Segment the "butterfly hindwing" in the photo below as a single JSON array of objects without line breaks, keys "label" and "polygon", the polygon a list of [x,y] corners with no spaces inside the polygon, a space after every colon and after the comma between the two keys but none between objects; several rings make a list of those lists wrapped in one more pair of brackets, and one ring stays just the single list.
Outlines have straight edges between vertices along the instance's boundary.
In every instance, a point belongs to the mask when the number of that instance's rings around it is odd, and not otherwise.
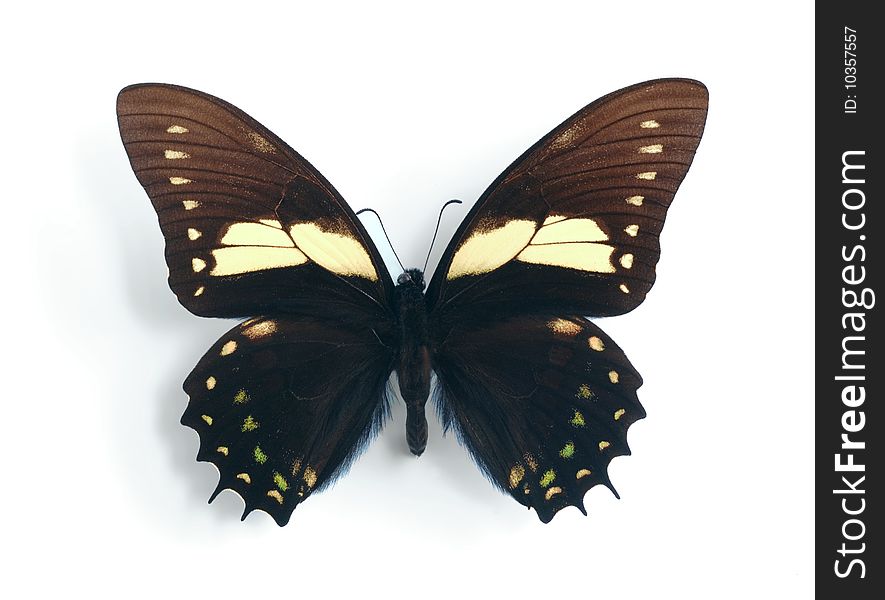
[{"label": "butterfly hindwing", "polygon": [[654,281],[660,250],[658,238],[669,206],[692,161],[704,127],[707,108],[707,89],[697,81],[671,79],[648,82],[626,88],[592,103],[561,124],[515,161],[486,191],[460,227],[438,265],[427,291],[429,306],[456,319],[459,310],[494,314],[549,311],[601,316],[625,313],[641,303]]},{"label": "butterfly hindwing", "polygon": [[133,168],[157,212],[165,240],[170,285],[184,307],[201,316],[237,317],[284,310],[321,316],[333,306],[344,318],[354,311],[371,315],[387,314],[392,285],[382,259],[353,212],[318,171],[269,130],[232,105],[202,92],[171,85],[145,84],[127,87],[118,95],[117,110],[121,135]]},{"label": "butterfly hindwing", "polygon": [[635,394],[643,381],[617,345],[595,325],[581,316],[519,316],[499,319],[482,324],[469,321],[455,327],[434,358],[439,383],[437,407],[445,427],[452,427],[490,481],[525,506],[535,509],[541,520],[548,523],[559,510],[572,504],[583,512],[583,495],[592,487],[600,483],[612,488],[606,469],[613,457],[629,453],[626,436],[629,425],[646,415]]},{"label": "butterfly hindwing", "polygon": [[184,388],[190,399],[181,422],[197,431],[200,437],[199,460],[213,462],[218,468],[221,476],[213,499],[222,489],[233,489],[246,501],[245,515],[258,508],[267,512],[283,526],[297,505],[337,477],[380,427],[387,410],[386,391],[394,357],[370,328],[310,318],[261,318],[250,319],[225,334],[206,354],[185,381]]}]

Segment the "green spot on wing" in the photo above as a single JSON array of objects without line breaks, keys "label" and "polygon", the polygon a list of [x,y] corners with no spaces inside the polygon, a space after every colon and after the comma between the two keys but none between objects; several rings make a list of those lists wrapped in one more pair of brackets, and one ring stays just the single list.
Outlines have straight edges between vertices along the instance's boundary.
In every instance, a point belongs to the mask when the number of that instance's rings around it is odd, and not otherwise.
[{"label": "green spot on wing", "polygon": [[255,461],[259,464],[264,464],[267,460],[267,455],[261,450],[260,446],[256,446],[253,452],[253,456]]},{"label": "green spot on wing", "polygon": [[562,458],[570,458],[574,455],[575,449],[573,442],[569,441],[565,445],[560,451],[559,453]]},{"label": "green spot on wing", "polygon": [[546,471],[542,476],[540,483],[541,487],[547,487],[555,480],[556,476],[555,471],[551,469]]},{"label": "green spot on wing", "polygon": [[282,491],[287,491],[289,486],[285,478],[278,472],[273,472],[273,480],[277,487]]},{"label": "green spot on wing", "polygon": [[571,424],[577,427],[583,427],[585,424],[584,416],[581,412],[576,410],[573,417],[570,421]]},{"label": "green spot on wing", "polygon": [[249,401],[250,398],[248,394],[244,389],[240,389],[234,396],[233,401],[236,404],[243,404]]},{"label": "green spot on wing", "polygon": [[258,421],[254,420],[252,416],[248,415],[245,419],[242,425],[241,430],[243,432],[253,431],[257,429],[260,425]]}]

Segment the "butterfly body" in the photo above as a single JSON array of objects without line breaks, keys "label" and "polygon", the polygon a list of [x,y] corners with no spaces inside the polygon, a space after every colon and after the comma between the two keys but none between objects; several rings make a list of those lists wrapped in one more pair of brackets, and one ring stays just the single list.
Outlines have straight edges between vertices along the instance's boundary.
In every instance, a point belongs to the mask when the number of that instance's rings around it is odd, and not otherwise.
[{"label": "butterfly body", "polygon": [[195,90],[165,84],[141,84],[122,89],[116,105],[121,135],[135,174],[150,197],[165,238],[170,287],[187,310],[206,317],[251,318],[235,326],[210,348],[183,383],[189,400],[181,421],[199,434],[198,460],[213,462],[221,475],[213,496],[231,488],[245,500],[245,515],[258,508],[284,526],[299,504],[340,477],[382,426],[389,409],[388,382],[395,371],[405,407],[408,449],[420,456],[427,444],[426,402],[431,395],[445,430],[453,430],[491,483],[546,521],[568,505],[583,509],[583,495],[596,484],[611,488],[607,467],[614,457],[628,454],[627,429],[646,414],[635,393],[643,380],[616,343],[587,317],[622,315],[640,305],[653,285],[664,219],[701,139],[707,112],[707,90],[700,82],[684,79],[664,79],[633,85],[598,99],[565,120],[513,162],[483,193],[454,235],[426,287],[422,271],[410,268],[394,281],[362,223],[332,185],[313,166],[268,129],[227,102]]},{"label": "butterfly body", "polygon": [[428,432],[425,412],[425,405],[430,395],[431,373],[432,369],[431,354],[431,344],[426,300],[423,293],[424,287],[423,273],[417,269],[410,269],[399,276],[395,290],[395,305],[398,313],[399,345],[399,353],[396,372],[400,391],[407,408],[406,432],[408,445],[412,453],[419,457],[426,448]]}]

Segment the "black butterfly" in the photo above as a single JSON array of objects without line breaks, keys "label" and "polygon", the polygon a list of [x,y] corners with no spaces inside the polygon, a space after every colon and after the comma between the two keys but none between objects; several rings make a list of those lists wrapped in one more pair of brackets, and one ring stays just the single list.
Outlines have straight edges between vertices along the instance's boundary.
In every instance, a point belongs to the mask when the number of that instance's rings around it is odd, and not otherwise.
[{"label": "black butterfly", "polygon": [[627,454],[626,429],[645,414],[635,394],[642,380],[617,344],[584,316],[625,314],[640,304],[653,284],[665,214],[692,161],[708,112],[706,87],[695,81],[669,78],[635,85],[605,96],[576,113],[525,152],[490,185],[459,228],[425,290],[422,271],[409,268],[394,282],[362,224],[329,181],[278,137],[236,107],[204,93],[171,85],[145,84],[124,88],[116,101],[120,131],[133,168],[155,207],[165,239],[170,287],[190,312],[205,317],[251,317],[218,340],[183,383],[190,400],[181,422],[200,434],[199,460],[215,463],[221,478],[211,500],[223,489],[233,489],[245,499],[245,513],[260,508],[284,526],[297,505],[341,475],[382,425],[388,412],[388,379],[394,370],[407,408],[406,434],[411,452],[420,456],[428,438],[424,411],[435,372],[434,398],[443,425],[454,430],[488,479],[547,522],[566,505],[582,508],[585,491],[600,483],[613,490],[606,471],[612,457]]}]

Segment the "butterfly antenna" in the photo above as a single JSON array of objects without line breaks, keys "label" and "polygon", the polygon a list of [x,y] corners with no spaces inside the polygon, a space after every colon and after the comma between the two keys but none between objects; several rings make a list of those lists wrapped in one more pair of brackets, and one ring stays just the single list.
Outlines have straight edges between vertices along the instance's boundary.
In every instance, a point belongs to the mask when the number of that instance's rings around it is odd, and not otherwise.
[{"label": "butterfly antenna", "polygon": [[454,204],[462,204],[462,201],[455,199],[453,199],[446,202],[441,208],[439,213],[438,220],[436,227],[425,262],[422,270],[426,272],[427,267],[429,260],[440,226],[443,213],[447,206]]},{"label": "butterfly antenna", "polygon": [[370,212],[374,214],[378,220],[384,234],[393,253],[403,272],[407,271],[406,270],[399,258],[387,233],[382,220],[380,216],[374,209],[368,208],[363,208],[354,214],[359,215],[364,212]]}]

